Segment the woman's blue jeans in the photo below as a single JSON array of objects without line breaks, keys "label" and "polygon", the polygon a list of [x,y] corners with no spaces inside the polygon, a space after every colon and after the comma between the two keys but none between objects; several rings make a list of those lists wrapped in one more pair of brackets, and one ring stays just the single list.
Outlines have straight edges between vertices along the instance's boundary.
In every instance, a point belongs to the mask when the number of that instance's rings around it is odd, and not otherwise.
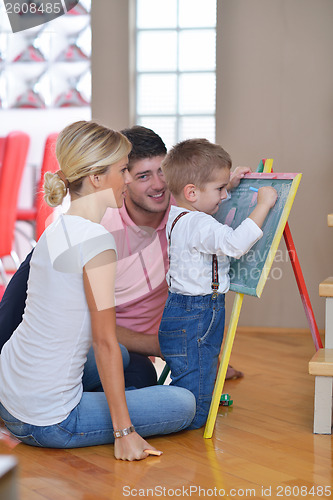
[{"label": "woman's blue jeans", "polygon": [[197,407],[196,414],[189,428],[192,429],[200,427],[206,423],[216,376],[218,359],[224,334],[225,314],[225,294],[198,296],[191,296],[169,293],[160,325],[159,340],[161,351],[171,371],[171,385],[188,389],[195,395]]},{"label": "woman's blue jeans", "polygon": [[[11,415],[0,402],[0,415],[9,431],[23,443],[34,446],[56,448],[74,448],[114,443],[113,428],[109,409],[104,392],[99,391],[100,384],[96,366],[88,366],[95,361],[93,357],[88,358],[85,374],[85,382],[84,391],[88,386],[93,392],[84,392],[80,402],[65,420],[58,424],[47,426],[36,426],[22,422]],[[126,390],[126,399],[132,423],[139,434],[143,437],[176,432],[187,428],[195,416],[195,399],[192,393],[181,388],[166,386],[153,386],[140,389]],[[129,361],[128,351],[121,346],[123,356],[124,368]]]}]

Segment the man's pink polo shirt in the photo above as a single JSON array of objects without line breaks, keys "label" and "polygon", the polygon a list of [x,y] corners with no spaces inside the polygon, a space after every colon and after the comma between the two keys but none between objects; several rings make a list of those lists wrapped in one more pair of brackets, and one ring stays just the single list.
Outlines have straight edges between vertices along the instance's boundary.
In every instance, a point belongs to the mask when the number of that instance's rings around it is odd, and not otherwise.
[{"label": "man's pink polo shirt", "polygon": [[124,203],[122,209],[107,209],[101,222],[104,227],[113,234],[116,242],[118,257],[115,288],[117,324],[141,333],[154,334],[158,333],[159,326],[168,292],[168,288],[165,278],[168,267],[167,244],[165,229],[170,208],[170,204],[157,230],[149,227],[144,228],[137,226],[130,217]]}]

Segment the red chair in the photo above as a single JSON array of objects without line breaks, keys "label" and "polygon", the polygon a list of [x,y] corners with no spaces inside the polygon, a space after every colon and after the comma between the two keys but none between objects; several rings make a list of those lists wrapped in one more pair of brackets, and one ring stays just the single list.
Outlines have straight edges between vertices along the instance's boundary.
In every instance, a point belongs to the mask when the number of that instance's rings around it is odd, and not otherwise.
[{"label": "red chair", "polygon": [[54,209],[47,205],[43,196],[43,190],[44,176],[47,171],[56,172],[59,168],[55,153],[55,146],[58,135],[58,133],[52,133],[47,137],[44,150],[44,153],[37,190],[35,194],[34,204],[33,207],[26,209],[17,209],[17,221],[25,221],[34,224],[34,240],[37,241],[47,226],[52,220],[51,216]]},{"label": "red chair", "polygon": [[15,229],[16,215],[19,191],[30,142],[30,138],[26,133],[17,131],[12,131],[0,143],[1,164],[0,169],[0,273],[3,279],[4,283],[7,283],[7,278],[1,258],[7,256],[11,256],[17,268],[19,265],[19,259],[13,248]]}]

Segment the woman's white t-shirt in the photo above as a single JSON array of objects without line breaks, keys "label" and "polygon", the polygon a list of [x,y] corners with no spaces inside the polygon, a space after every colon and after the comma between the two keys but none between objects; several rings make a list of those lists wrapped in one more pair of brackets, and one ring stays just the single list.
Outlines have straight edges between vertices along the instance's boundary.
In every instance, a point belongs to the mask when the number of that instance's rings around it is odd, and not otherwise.
[{"label": "woman's white t-shirt", "polygon": [[36,245],[31,261],[26,306],[22,322],[2,349],[0,357],[0,401],[13,416],[24,422],[41,426],[54,424],[63,421],[80,401],[82,394],[82,376],[87,353],[92,343],[91,323],[83,285],[83,268],[88,261],[103,251],[111,249],[116,250],[113,236],[101,225],[78,216],[62,215],[47,228]]}]

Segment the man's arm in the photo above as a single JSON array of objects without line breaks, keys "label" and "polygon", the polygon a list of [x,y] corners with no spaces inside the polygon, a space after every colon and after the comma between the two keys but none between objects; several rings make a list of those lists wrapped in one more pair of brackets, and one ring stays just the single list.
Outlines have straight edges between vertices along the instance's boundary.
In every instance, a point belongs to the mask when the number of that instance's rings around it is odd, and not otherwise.
[{"label": "man's arm", "polygon": [[129,351],[134,352],[148,356],[156,356],[161,357],[160,346],[159,347],[158,335],[152,334],[147,334],[136,332],[125,327],[116,324],[116,332],[117,338],[119,343],[123,344]]},{"label": "man's arm", "polygon": [[25,260],[13,276],[8,284],[0,304],[0,351],[5,343],[7,342],[22,320],[27,294],[27,285],[30,269],[30,262],[33,251],[31,251],[27,256]]}]

